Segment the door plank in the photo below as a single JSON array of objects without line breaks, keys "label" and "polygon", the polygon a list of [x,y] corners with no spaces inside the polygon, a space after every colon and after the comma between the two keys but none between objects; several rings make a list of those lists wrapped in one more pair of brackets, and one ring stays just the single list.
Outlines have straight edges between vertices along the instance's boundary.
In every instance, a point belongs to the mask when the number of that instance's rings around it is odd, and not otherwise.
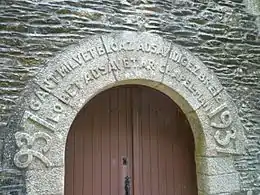
[{"label": "door plank", "polygon": [[[76,157],[77,159],[75,160],[74,167],[74,189],[74,193],[72,194],[81,194],[83,189],[83,170],[84,157],[83,152],[84,143],[83,136],[84,128],[82,128],[82,124],[81,122],[83,120],[80,120],[80,122],[75,125],[75,139],[74,143],[75,145],[75,149],[74,158]],[[78,117],[82,118],[84,113],[80,113],[82,114]]]},{"label": "door plank", "polygon": [[93,162],[91,158],[90,160],[90,156],[92,159],[93,153],[93,141],[92,136],[93,138],[93,132],[94,118],[92,114],[89,110],[86,110],[86,115],[83,117],[85,118],[87,122],[86,123],[85,129],[83,137],[84,137],[84,155],[83,153],[84,159],[84,163],[83,167],[84,177],[83,194],[93,194],[93,167]]},{"label": "door plank", "polygon": [[118,152],[119,148],[119,136],[118,117],[118,110],[117,112],[118,104],[118,91],[114,89],[112,89],[110,95],[110,124],[111,136],[110,141],[111,147],[111,151],[110,155],[111,159],[111,173],[110,177],[111,189],[111,195],[119,195],[119,156]]},{"label": "door plank", "polygon": [[[128,155],[127,152],[127,129],[126,122],[127,124],[126,113],[126,89],[122,88],[124,89],[118,89],[118,114],[119,134],[119,168],[119,194],[123,194],[125,193],[124,184],[125,178],[128,174],[128,164],[130,163],[129,160],[130,160]],[[123,163],[124,158],[125,158],[127,164],[125,166]]]},{"label": "door plank", "polygon": [[127,87],[129,88],[126,88],[126,125],[127,130],[126,135],[126,139],[127,145],[126,143],[127,151],[127,155],[129,159],[128,172],[128,174],[130,177],[131,192],[129,193],[133,194],[133,162],[133,129],[132,112],[132,103],[131,88]]},{"label": "door plank", "polygon": [[93,138],[92,136],[93,142],[93,153],[94,155],[92,156],[93,162],[93,194],[102,194],[101,189],[102,173],[101,170],[102,170],[101,163],[101,156],[102,152],[101,143],[102,131],[101,133],[102,127],[98,115],[99,115],[101,107],[100,108],[100,104],[95,104],[92,111],[94,115],[93,134]]},{"label": "door plank", "polygon": [[141,128],[140,117],[141,119],[140,106],[141,100],[139,95],[140,91],[138,88],[132,88],[132,101],[133,129],[133,166],[134,170],[133,181],[133,187],[134,195],[142,195],[143,193],[143,181],[141,175],[142,167],[139,167],[143,164],[141,164],[142,158],[141,143],[141,131],[140,133]]},{"label": "door plank", "polygon": [[161,119],[163,114],[162,109],[157,108],[159,112],[159,116],[157,120],[158,125],[159,123],[158,136],[158,144],[159,162],[159,189],[160,195],[167,195],[167,179],[166,174],[167,176],[166,162],[165,149],[166,151],[165,137],[166,137],[164,129],[164,122],[163,120],[159,120]]},{"label": "door plank", "polygon": [[151,106],[156,104],[156,101],[154,101],[154,97],[151,97],[151,102],[149,116],[150,114],[150,130],[151,136],[150,134],[151,148],[151,184],[152,182],[151,189],[151,195],[156,195],[160,194],[159,191],[159,177],[158,179],[159,171],[159,167],[158,162],[159,158],[158,153],[158,126],[157,122],[158,116],[158,111],[156,110],[152,107]]},{"label": "door plank", "polygon": [[[174,194],[179,195],[192,195],[197,194],[196,181],[196,177],[194,155],[194,146],[192,133],[189,125],[185,125],[185,118],[183,114],[175,104],[166,96],[157,91],[148,89],[140,86],[136,91],[134,98],[136,103],[133,106],[135,111],[133,114],[133,121],[134,125],[133,129],[134,147],[134,164],[135,180],[139,181],[135,183],[135,194],[145,195],[152,194],[157,190],[156,194],[165,195],[170,195]],[[157,118],[154,119],[150,119],[154,111]],[[152,130],[155,125],[156,131]],[[153,120],[156,124],[152,125]],[[158,172],[154,171],[156,168]]]},{"label": "door plank", "polygon": [[176,117],[176,108],[173,106],[168,105],[170,106],[166,107],[165,108],[165,113],[166,117],[164,118],[165,122],[165,130],[166,134],[165,138],[166,148],[166,164],[167,176],[166,174],[167,180],[167,194],[174,194],[174,187],[173,189],[174,179],[173,170],[174,164],[172,160],[174,157],[173,158],[172,148],[174,144],[173,140],[174,132],[176,129],[176,125],[175,127],[176,121],[172,119],[175,119]]},{"label": "door plank", "polygon": [[141,175],[143,182],[143,194],[151,194],[151,154],[152,152],[150,146],[150,126],[149,124],[150,120],[149,116],[151,115],[149,114],[150,108],[150,93],[143,89],[142,90],[140,95],[141,97],[141,121],[140,119],[141,125],[141,140],[142,146],[141,144],[142,150],[142,175]]},{"label": "door plank", "polygon": [[110,159],[110,137],[109,118],[109,98],[105,97],[107,96],[102,95],[100,98],[100,109],[99,116],[96,116],[100,118],[101,128],[101,136],[102,138],[101,143],[102,147],[101,152],[102,150],[102,154],[101,159],[102,157],[101,164],[102,167],[101,172],[101,179],[102,183],[101,185],[102,195],[110,195],[110,166],[111,168]]},{"label": "door plank", "polygon": [[[70,131],[67,138],[66,150],[65,157],[66,164],[65,169],[66,176],[65,179],[65,195],[69,195],[73,194],[74,188],[74,176],[73,178],[74,172],[74,164],[75,160],[74,155],[71,158],[71,154],[76,154],[75,153],[75,131]],[[74,125],[74,123],[72,126],[73,129]]]}]

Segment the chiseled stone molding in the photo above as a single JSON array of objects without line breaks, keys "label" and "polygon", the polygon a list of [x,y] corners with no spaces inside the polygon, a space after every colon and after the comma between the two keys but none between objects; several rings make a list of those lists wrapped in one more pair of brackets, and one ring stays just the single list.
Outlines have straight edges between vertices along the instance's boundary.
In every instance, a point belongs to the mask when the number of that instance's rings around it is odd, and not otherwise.
[{"label": "chiseled stone molding", "polygon": [[153,34],[142,32],[128,32],[123,32],[89,37],[81,41],[76,45],[71,46],[48,62],[47,66],[40,71],[28,87],[28,91],[24,95],[23,107],[25,112],[21,124],[24,131],[14,134],[18,148],[13,160],[17,167],[26,169],[26,186],[28,195],[43,194],[63,194],[64,185],[64,158],[67,134],[77,114],[88,101],[102,91],[115,86],[127,84],[134,84],[145,85],[163,92],[179,105],[189,120],[195,139],[197,172],[199,193],[208,194],[218,194],[238,192],[240,189],[238,172],[234,169],[233,156],[244,153],[244,144],[245,140],[243,127],[238,117],[236,107],[213,73],[197,58],[180,46]]}]

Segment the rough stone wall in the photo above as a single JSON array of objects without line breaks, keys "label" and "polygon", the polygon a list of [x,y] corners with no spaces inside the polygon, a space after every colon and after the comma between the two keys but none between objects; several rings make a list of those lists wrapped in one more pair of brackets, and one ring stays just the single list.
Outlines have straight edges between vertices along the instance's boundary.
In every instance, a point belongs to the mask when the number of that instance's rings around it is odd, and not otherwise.
[{"label": "rough stone wall", "polygon": [[[10,148],[13,138],[7,139],[11,132],[16,131],[19,125],[19,106],[17,102],[28,82],[44,65],[46,61],[60,52],[67,46],[88,35],[124,30],[143,31],[149,31],[170,39],[188,49],[196,55],[211,69],[215,72],[223,85],[230,94],[238,106],[240,116],[246,128],[247,144],[247,155],[236,157],[236,168],[240,171],[241,183],[241,194],[254,195],[260,195],[260,33],[257,26],[258,22],[256,15],[250,13],[246,7],[246,3],[241,0],[116,0],[90,0],[86,1],[74,0],[0,0],[0,7],[0,145],[0,195],[9,194],[26,194],[24,186],[23,172],[12,165],[12,151],[16,148]],[[10,155],[3,155],[3,150],[10,150]]]}]

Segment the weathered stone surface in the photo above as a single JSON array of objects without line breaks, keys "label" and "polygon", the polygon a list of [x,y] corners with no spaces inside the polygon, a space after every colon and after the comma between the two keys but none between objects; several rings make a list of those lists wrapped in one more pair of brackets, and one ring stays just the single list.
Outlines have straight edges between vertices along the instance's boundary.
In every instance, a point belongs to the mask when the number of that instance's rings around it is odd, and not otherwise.
[{"label": "weathered stone surface", "polygon": [[[29,175],[26,182],[29,194],[41,193],[48,194],[63,191],[64,176],[55,179],[54,185],[52,170],[58,167],[64,168],[66,141],[68,133],[75,117],[90,99],[104,89],[114,86],[125,84],[140,84],[154,88],[168,95],[175,103],[181,107],[189,120],[195,138],[196,156],[206,158],[197,158],[198,178],[198,184],[205,193],[220,193],[220,189],[215,189],[224,174],[239,175],[232,164],[222,164],[230,171],[226,172],[216,171],[211,160],[212,156],[218,158],[219,162],[226,162],[225,156],[230,156],[244,153],[244,130],[232,101],[218,81],[213,73],[209,71],[205,65],[181,47],[158,36],[150,33],[123,32],[102,36],[94,36],[83,40],[78,44],[70,47],[63,53],[49,62],[45,69],[40,71],[28,88],[29,88],[21,101],[21,107],[24,111],[20,126],[24,129],[14,134],[15,140],[18,150],[14,156],[14,164],[21,169],[26,169],[25,174]],[[239,178],[235,176],[229,185],[237,186]],[[44,172],[47,176],[39,179],[39,172]],[[176,73],[174,72],[177,66],[184,66]],[[229,192],[236,192],[238,188],[230,188]],[[199,93],[197,89],[201,89],[204,93]],[[158,59],[165,63],[157,63]],[[169,63],[170,59],[176,63]],[[132,64],[130,59],[135,59]],[[202,171],[201,164],[205,167]],[[44,179],[44,184],[39,180]],[[128,70],[132,74],[127,74]],[[64,175],[64,171],[59,174]],[[93,48],[91,43],[95,44]]]},{"label": "weathered stone surface", "polygon": [[154,81],[161,82],[163,79],[163,74],[157,74],[163,70],[159,67],[166,66],[170,53],[171,47],[171,42],[162,39],[161,37],[140,32],[138,34],[134,34],[130,32],[126,32],[126,33],[113,36],[107,36],[103,35],[102,38],[106,52],[109,58],[110,62],[116,66],[114,73],[116,81],[119,81],[135,79],[135,80],[140,79],[149,80],[153,77]]},{"label": "weathered stone surface", "polygon": [[[67,134],[64,134],[64,129],[68,128],[72,123],[76,115],[76,111],[75,111],[69,106],[65,104],[57,98],[51,94],[43,90],[37,85],[32,83],[30,86],[32,90],[28,90],[26,98],[24,99],[24,103],[23,107],[25,108],[23,116],[21,120],[21,127],[24,131],[16,132],[14,135],[16,143],[19,149],[17,154],[15,154],[14,163],[18,168],[40,169],[46,167],[59,166],[64,165],[64,160],[63,156],[58,154],[64,153],[65,148],[63,144],[66,142],[66,138]],[[30,159],[22,162],[18,159],[24,155],[29,155]]]},{"label": "weathered stone surface", "polygon": [[[64,177],[63,173],[64,173],[63,167],[55,167],[50,169],[42,170],[31,170],[27,172],[26,177],[26,181],[30,182],[26,182],[27,194],[29,195],[33,195],[37,194],[41,195],[50,194],[62,194],[63,190],[63,180],[62,178]],[[46,178],[50,178],[47,181]]]},{"label": "weathered stone surface", "polygon": [[[238,178],[239,177],[238,173],[233,173],[229,174],[223,174],[220,176],[214,176],[202,175],[197,177],[200,178],[201,181],[198,182],[198,189],[203,192],[206,192],[206,194],[217,194],[226,193],[230,194],[240,190],[240,184]],[[203,184],[202,186],[200,185]]]},{"label": "weathered stone surface", "polygon": [[3,154],[2,165],[6,168],[14,168],[11,160],[16,149],[13,134],[21,129],[16,125],[19,121],[19,110],[16,103],[29,79],[33,77],[38,70],[44,66],[45,61],[56,55],[66,46],[76,42],[90,34],[96,34],[121,30],[131,30],[148,31],[159,34],[188,49],[202,60],[209,68],[215,72],[223,85],[227,90],[236,104],[245,129],[247,140],[246,154],[242,156],[237,156],[235,160],[236,169],[240,172],[241,190],[243,195],[252,190],[253,195],[260,194],[259,177],[260,173],[259,144],[260,109],[259,105],[260,77],[259,67],[260,61],[260,52],[259,32],[255,14],[248,13],[242,0],[227,0],[215,1],[211,0],[201,1],[144,1],[134,3],[118,1],[81,1],[77,2],[71,1],[7,1],[1,0],[1,16],[0,32],[1,36],[0,85],[0,122],[1,128],[0,137],[4,139],[5,148],[9,148],[10,152]]},{"label": "weathered stone surface", "polygon": [[67,49],[66,53],[58,56],[54,59],[48,63],[48,68],[44,69],[38,74],[34,80],[42,89],[52,94],[59,99],[59,100],[77,110],[81,109],[80,105],[84,105],[89,99],[93,97],[96,88],[99,88],[101,90],[106,86],[113,83],[115,80],[114,76],[111,70],[111,66],[109,64],[109,60],[104,49],[102,41],[100,36],[96,36],[95,38],[85,39],[78,43],[76,47],[74,46]]},{"label": "weathered stone surface", "polygon": [[25,185],[23,173],[19,171],[12,169],[8,169],[10,170],[1,170],[0,175],[0,190],[1,194],[5,195],[14,194],[20,195],[25,194]]},{"label": "weathered stone surface", "polygon": [[[213,157],[209,158],[205,157],[196,157],[197,169],[198,172],[202,174],[209,175],[210,175],[229,174],[234,172],[234,161],[233,157],[223,157],[225,158]],[[205,163],[206,162],[208,163]]]}]

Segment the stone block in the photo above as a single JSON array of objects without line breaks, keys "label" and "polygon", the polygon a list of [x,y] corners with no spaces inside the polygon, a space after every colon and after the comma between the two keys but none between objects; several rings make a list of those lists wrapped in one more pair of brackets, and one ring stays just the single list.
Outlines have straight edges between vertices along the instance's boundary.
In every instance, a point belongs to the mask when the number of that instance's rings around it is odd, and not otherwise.
[{"label": "stone block", "polygon": [[197,172],[198,172],[205,175],[216,175],[225,174],[236,173],[236,171],[234,165],[234,161],[233,157],[201,157],[197,156],[196,159],[196,166]]},{"label": "stone block", "polygon": [[57,194],[63,194],[64,178],[64,167],[57,167],[48,169],[40,170],[30,170],[26,172],[26,186],[28,195],[36,195]]},{"label": "stone block", "polygon": [[199,173],[198,175],[197,173],[198,179],[198,189],[203,192],[205,192],[209,194],[216,194],[227,193],[231,194],[232,193],[237,192],[240,190],[239,175],[238,173],[225,174],[217,175],[210,175],[212,176],[204,175]]}]

